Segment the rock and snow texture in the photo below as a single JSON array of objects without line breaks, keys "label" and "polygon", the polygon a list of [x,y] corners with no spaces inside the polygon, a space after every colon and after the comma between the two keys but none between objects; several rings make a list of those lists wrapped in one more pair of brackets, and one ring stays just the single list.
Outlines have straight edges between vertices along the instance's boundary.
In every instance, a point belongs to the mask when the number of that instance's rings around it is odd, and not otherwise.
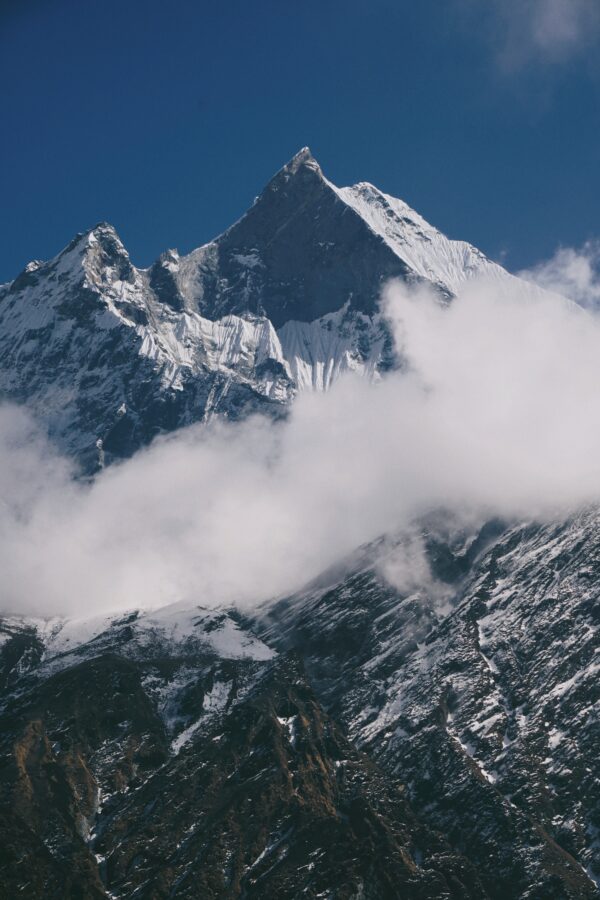
[{"label": "rock and snow texture", "polygon": [[110,646],[127,639],[129,655],[152,656],[156,647],[161,654],[169,650],[186,648],[191,651],[214,652],[222,659],[247,659],[269,660],[275,653],[250,632],[245,632],[227,613],[180,602],[152,610],[133,610],[124,612],[67,618],[53,618],[49,619],[12,617],[3,619],[2,628],[30,627],[35,630],[43,647],[42,663],[56,671],[65,664],[73,664],[69,656],[74,653],[86,655],[102,646]]},{"label": "rock and snow texture", "polygon": [[[484,897],[485,891],[469,862],[415,817],[398,778],[388,777],[350,744],[319,704],[298,660],[278,658],[243,626],[222,613],[168,608],[154,612],[140,627],[135,614],[109,623],[68,624],[10,623],[6,650],[0,653],[0,785],[1,889],[6,896],[53,897],[156,897],[207,898],[236,897],[361,896],[366,883],[373,897]],[[141,631],[153,637],[150,643],[138,640]],[[192,644],[190,630],[199,634]]]},{"label": "rock and snow texture", "polygon": [[64,449],[78,458],[87,470],[93,470],[101,450],[106,459],[127,456],[157,434],[210,416],[213,411],[225,408],[234,417],[246,408],[265,408],[288,401],[293,387],[282,356],[280,342],[271,324],[263,317],[226,315],[214,322],[193,311],[178,312],[156,298],[149,286],[148,274],[135,269],[112,227],[103,224],[77,239],[55,259],[28,271],[0,292],[0,388],[3,397],[27,404]]},{"label": "rock and snow texture", "polygon": [[299,389],[325,390],[339,374],[349,369],[373,378],[394,363],[390,335],[377,310],[382,286],[390,278],[433,285],[442,297],[451,297],[463,281],[478,274],[500,279],[512,277],[468,244],[449,240],[403,203],[366,184],[338,189],[325,178],[318,164],[305,147],[276,175],[244,216],[219,238],[181,258],[176,251],[167,251],[147,270],[136,269],[113,227],[104,223],[75,238],[57,257],[47,263],[33,262],[10,284],[0,287],[0,397],[27,404],[64,451],[76,457],[88,472],[134,452],[157,434],[216,415],[237,418],[257,409],[279,416]]},{"label": "rock and snow texture", "polygon": [[[383,563],[397,548],[390,538],[361,550],[299,594],[269,603],[251,620],[236,613],[179,605],[90,621],[0,621],[0,711],[6,796],[15,796],[54,855],[72,873],[76,853],[106,860],[79,872],[80,885],[95,877],[119,896],[153,896],[155,879],[206,878],[215,868],[199,850],[208,841],[228,878],[227,860],[235,859],[241,884],[206,888],[206,897],[244,896],[243,882],[260,876],[256,897],[275,879],[280,896],[318,895],[309,861],[329,871],[319,890],[333,890],[340,868],[328,866],[349,849],[369,867],[383,850],[395,857],[399,833],[410,875],[406,884],[388,858],[376,867],[389,889],[377,884],[373,897],[593,898],[598,896],[600,788],[598,769],[598,574],[600,570],[599,515],[593,510],[554,525],[491,523],[475,534],[428,522],[422,534],[432,576],[404,593],[385,581]],[[48,801],[48,773],[58,773],[89,834],[89,850],[67,833],[58,796]],[[29,833],[20,834],[11,810],[6,840],[18,857],[36,852]],[[451,880],[453,890],[434,880],[427,892],[418,885],[431,868]],[[334,734],[323,709],[340,724],[352,743]],[[22,868],[10,864],[10,885],[21,885]],[[305,844],[304,815],[309,815],[310,852]],[[22,759],[27,778],[12,772]],[[273,852],[273,867],[259,865]],[[277,881],[285,870],[287,889]]]},{"label": "rock and snow texture", "polygon": [[[596,755],[600,730],[600,592],[600,513],[591,509],[562,522],[544,525],[528,523],[502,529],[499,523],[487,526],[479,536],[453,546],[443,541],[430,523],[423,535],[434,579],[444,583],[443,602],[428,582],[403,595],[384,580],[376,545],[371,560],[361,554],[347,572],[266,608],[259,619],[265,639],[280,649],[300,652],[319,694],[356,742],[389,771],[400,773],[408,783],[412,804],[430,826],[450,836],[455,848],[472,859],[488,885],[495,878],[497,896],[597,897],[600,880],[600,772]],[[544,871],[551,854],[547,841],[560,848],[571,875],[561,884]]]}]

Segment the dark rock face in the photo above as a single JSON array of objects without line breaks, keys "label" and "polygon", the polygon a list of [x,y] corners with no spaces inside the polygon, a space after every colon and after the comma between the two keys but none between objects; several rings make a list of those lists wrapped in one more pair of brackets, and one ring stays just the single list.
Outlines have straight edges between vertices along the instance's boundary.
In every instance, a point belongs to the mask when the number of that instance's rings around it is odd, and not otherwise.
[{"label": "dark rock face", "polygon": [[[228,663],[209,651],[164,656],[165,646],[152,645],[143,656],[131,649],[132,634],[125,621],[60,662],[59,671],[42,671],[33,660],[7,695],[1,717],[2,757],[0,772],[1,829],[0,880],[5,896],[64,897],[248,897],[275,898],[316,897],[332,892],[336,897],[419,898],[487,896],[474,869],[442,836],[423,825],[413,813],[400,780],[387,775],[350,744],[316,699],[297,660],[291,657],[262,663],[243,658]],[[172,743],[158,701],[160,684],[176,685],[185,672],[185,689],[176,695],[179,711],[201,720],[189,740]],[[221,682],[231,684],[227,703],[213,715],[205,700]],[[209,634],[222,625],[218,617],[202,622]]]},{"label": "dark rock face", "polygon": [[184,310],[184,301],[178,287],[175,275],[179,261],[178,254],[174,251],[170,250],[161,255],[150,269],[150,286],[159,299],[178,313]]},{"label": "dark rock face", "polygon": [[600,778],[595,749],[598,739],[598,560],[598,514],[591,511],[559,525],[508,529],[473,556],[465,571],[465,554],[448,549],[456,561],[443,603],[422,591],[404,597],[382,580],[377,567],[364,562],[334,582],[274,605],[261,621],[264,635],[282,649],[295,648],[301,653],[318,692],[355,741],[387,771],[402,773],[413,808],[431,827],[444,833],[456,851],[465,854],[476,868],[489,894],[495,897],[598,897]]},{"label": "dark rock face", "polygon": [[[343,202],[324,176],[309,150],[305,149],[298,154],[271,181],[246,215],[215,242],[214,275],[207,269],[198,275],[197,283],[202,284],[199,310],[212,317],[228,312],[242,312],[246,309],[267,316],[277,329],[290,320],[309,322],[339,309],[349,302],[353,308],[369,314],[376,311],[382,285],[389,277],[406,278],[411,276],[411,269],[369,227],[363,218]],[[207,266],[206,255],[200,251],[200,266]],[[256,261],[250,269],[247,264],[249,260]]]}]

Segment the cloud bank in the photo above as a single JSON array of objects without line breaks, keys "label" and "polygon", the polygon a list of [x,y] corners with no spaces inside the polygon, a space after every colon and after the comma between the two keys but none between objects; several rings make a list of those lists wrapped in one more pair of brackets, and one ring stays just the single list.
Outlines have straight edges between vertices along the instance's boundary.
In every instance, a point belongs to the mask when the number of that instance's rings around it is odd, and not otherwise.
[{"label": "cloud bank", "polygon": [[[125,463],[103,472],[91,485],[75,480],[68,464],[56,455],[21,409],[0,408],[0,529],[1,609],[14,612],[80,614],[185,601],[204,604],[250,604],[298,588],[366,541],[409,526],[416,518],[440,507],[468,517],[552,517],[600,499],[600,318],[557,297],[520,291],[516,279],[514,290],[483,282],[473,283],[446,308],[425,290],[411,291],[399,284],[389,285],[382,302],[406,366],[375,383],[345,376],[326,394],[301,394],[285,424],[256,417],[241,423],[191,427],[163,439]],[[419,578],[419,562],[412,561],[408,581]],[[404,574],[395,570],[392,578],[402,585]]]}]

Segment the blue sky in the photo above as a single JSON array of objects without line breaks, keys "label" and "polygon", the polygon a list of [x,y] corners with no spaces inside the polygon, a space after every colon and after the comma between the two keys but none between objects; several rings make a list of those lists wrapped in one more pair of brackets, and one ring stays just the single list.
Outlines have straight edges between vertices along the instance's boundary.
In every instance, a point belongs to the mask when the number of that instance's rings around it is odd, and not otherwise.
[{"label": "blue sky", "polygon": [[0,247],[0,282],[14,277],[29,259],[51,257],[76,233],[104,219],[114,223],[137,265],[147,265],[167,246],[185,252],[218,234],[244,211],[272,174],[303,145],[309,144],[328,176],[339,185],[365,179],[408,202],[451,237],[465,238],[515,270],[552,255],[558,245],[578,246],[599,234],[600,180],[600,18],[597,0],[373,0],[305,0],[297,4],[261,0],[212,3],[195,0],[102,0],[0,0],[1,139],[0,160],[3,231]]}]

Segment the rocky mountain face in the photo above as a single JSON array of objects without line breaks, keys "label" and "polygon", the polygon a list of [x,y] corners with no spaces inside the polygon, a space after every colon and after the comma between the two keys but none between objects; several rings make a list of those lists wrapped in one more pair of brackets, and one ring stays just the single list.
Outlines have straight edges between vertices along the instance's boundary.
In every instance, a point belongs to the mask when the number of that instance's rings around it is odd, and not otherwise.
[{"label": "rocky mountain face", "polygon": [[2,829],[0,880],[6,896],[55,897],[392,897],[588,898],[598,897],[600,789],[596,752],[598,737],[598,513],[589,511],[561,524],[506,527],[495,521],[474,535],[423,524],[422,537],[433,578],[429,588],[398,589],[384,573],[404,541],[387,539],[366,547],[297,595],[269,603],[254,614],[173,606],[157,611],[75,621],[3,620],[0,796]]},{"label": "rocky mountain face", "polygon": [[[595,509],[554,524],[489,522],[474,530],[438,514],[418,524],[418,538],[427,573],[409,585],[393,578],[395,560],[407,550],[405,535],[388,535],[356,552],[298,593],[246,612],[180,604],[157,610],[73,619],[0,618],[0,898],[320,898],[367,900],[410,898],[591,898],[600,896],[599,645],[600,521]],[[474,274],[509,281],[512,277],[468,244],[448,240],[403,203],[366,184],[340,189],[331,184],[305,149],[275,176],[246,215],[219,238],[184,257],[170,250],[147,270],[136,269],[112,227],[103,224],[78,237],[50,263],[32,263],[13,283],[0,288],[0,394],[28,406],[57,442],[89,472],[131,454],[157,434],[218,415],[237,419],[255,410],[280,417],[301,389],[324,390],[347,368],[375,378],[393,363],[389,335],[376,306],[382,282],[391,277],[431,284],[445,303]]]},{"label": "rocky mountain face", "polygon": [[33,262],[10,284],[0,287],[0,396],[27,405],[62,449],[77,459],[88,474],[114,459],[127,457],[158,434],[217,415],[236,418],[258,410],[278,417],[300,389],[326,389],[343,370],[352,369],[372,377],[392,364],[391,340],[376,308],[382,284],[390,277],[431,283],[442,297],[450,297],[462,281],[480,273],[503,280],[512,277],[468,244],[448,240],[407,206],[365,183],[340,190],[328,181],[307,149],[302,150],[271,181],[246,215],[216,240],[183,257],[170,249],[147,270],[136,269],[113,227],[104,223],[79,236],[51,262]]},{"label": "rocky mountain face", "polygon": [[278,656],[225,613],[172,609],[151,616],[136,615],[82,626],[5,622],[2,654],[5,687],[2,733],[0,881],[6,896],[55,897],[319,897],[335,892],[338,897],[480,897],[486,895],[474,868],[441,834],[427,827],[413,812],[402,780],[384,771],[351,744],[322,707],[306,679],[301,662],[295,655]]},{"label": "rocky mountain face", "polygon": [[541,526],[530,523],[503,530],[498,522],[452,547],[430,528],[423,531],[432,571],[446,588],[441,601],[439,592],[423,589],[403,595],[382,578],[381,560],[394,551],[373,548],[345,573],[267,608],[257,622],[260,633],[283,653],[291,647],[302,655],[315,689],[352,739],[387,771],[403,774],[414,810],[471,860],[492,897],[597,897],[600,868],[600,775],[595,755],[598,738],[600,699],[597,676],[600,663],[598,580],[598,513],[589,511],[560,524]]}]

